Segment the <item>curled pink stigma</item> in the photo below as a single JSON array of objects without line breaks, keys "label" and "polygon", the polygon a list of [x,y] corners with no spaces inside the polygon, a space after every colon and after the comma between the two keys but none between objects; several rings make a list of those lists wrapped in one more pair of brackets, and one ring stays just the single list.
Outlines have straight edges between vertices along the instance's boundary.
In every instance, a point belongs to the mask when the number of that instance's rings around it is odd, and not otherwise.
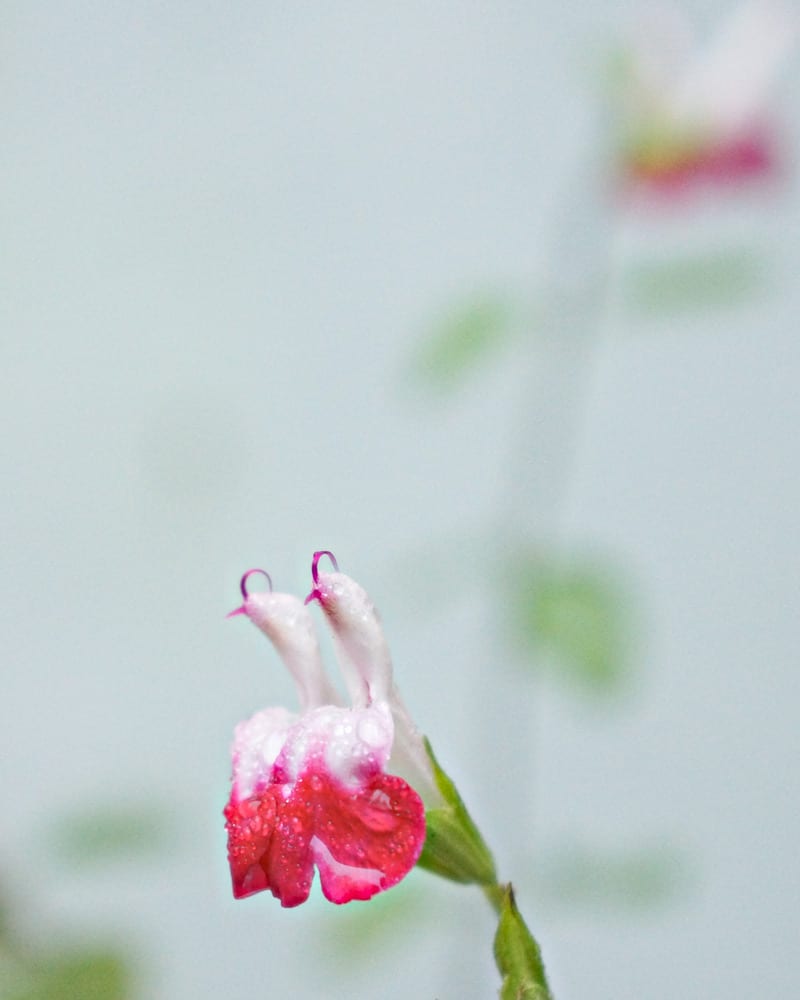
[{"label": "curled pink stigma", "polygon": [[247,588],[247,579],[254,574],[260,574],[264,576],[268,582],[270,593],[273,589],[273,586],[271,577],[264,569],[254,568],[245,572],[242,577],[240,583],[240,589],[243,597],[246,601],[249,596]]},{"label": "curled pink stigma", "polygon": [[[240,582],[240,589],[245,602],[247,601],[250,596],[247,589],[247,581],[250,576],[254,574],[262,574],[266,579],[268,583],[270,593],[273,589],[272,580],[270,576],[266,571],[257,568],[253,568],[244,573]],[[225,615],[228,618],[248,613],[244,604]]]},{"label": "curled pink stigma", "polygon": [[318,563],[323,556],[327,556],[330,560],[336,572],[339,571],[338,563],[333,553],[328,550],[320,550],[313,553],[311,572],[314,586],[304,601],[306,605],[312,601],[321,597],[321,593],[319,588]]},{"label": "curled pink stigma", "polygon": [[311,573],[315,585],[318,584],[318,563],[323,556],[327,556],[330,560],[336,572],[339,571],[338,563],[333,553],[328,550],[320,550],[313,553]]}]

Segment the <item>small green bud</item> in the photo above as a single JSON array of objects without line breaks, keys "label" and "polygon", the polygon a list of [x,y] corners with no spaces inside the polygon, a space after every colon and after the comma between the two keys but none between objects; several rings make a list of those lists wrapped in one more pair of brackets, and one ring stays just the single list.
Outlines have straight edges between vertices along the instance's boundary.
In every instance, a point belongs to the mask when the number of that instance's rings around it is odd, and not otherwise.
[{"label": "small green bud", "polygon": [[553,1000],[546,979],[539,947],[526,925],[516,905],[513,889],[509,883],[505,889],[500,911],[500,918],[494,942],[494,953],[497,966],[503,978],[499,1000]]}]

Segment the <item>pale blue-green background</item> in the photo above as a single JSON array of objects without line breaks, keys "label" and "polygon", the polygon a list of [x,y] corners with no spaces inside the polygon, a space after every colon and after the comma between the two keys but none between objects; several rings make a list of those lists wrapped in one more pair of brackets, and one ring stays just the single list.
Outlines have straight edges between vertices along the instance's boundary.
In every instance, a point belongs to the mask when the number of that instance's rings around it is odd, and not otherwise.
[{"label": "pale blue-green background", "polygon": [[[491,914],[479,894],[415,874],[403,900],[427,899],[436,916],[419,927],[337,945],[348,912],[316,903],[285,913],[271,897],[230,900],[221,817],[232,725],[258,707],[291,699],[290,686],[265,643],[241,621],[226,622],[242,569],[265,564],[281,588],[305,592],[311,550],[328,546],[382,608],[403,693],[470,803],[543,946],[558,1000],[790,996],[798,980],[798,501],[800,198],[791,169],[779,192],[670,217],[616,217],[620,274],[626,263],[704,246],[745,245],[767,266],[761,294],[733,308],[641,315],[610,300],[592,332],[594,361],[576,390],[569,360],[537,367],[535,352],[510,353],[442,403],[407,378],[409,360],[446,303],[489,285],[532,297],[604,242],[612,214],[589,183],[605,154],[599,97],[602,57],[632,8],[612,3],[179,3],[4,3],[0,11],[0,139],[2,459],[2,881],[16,905],[19,932],[47,948],[55,939],[123,941],[138,958],[140,997],[161,1000],[276,997],[480,998],[495,995]],[[530,532],[610,556],[634,579],[641,620],[635,683],[620,701],[600,705],[509,664],[490,610],[492,553],[446,544],[499,517],[510,465],[530,499]],[[679,858],[676,892],[650,908],[538,896],[531,859],[572,840],[614,851],[654,844]],[[162,851],[130,862],[71,868],[52,848],[51,824],[69,812],[134,801],[166,807],[169,831]],[[775,105],[789,153],[797,148],[798,69],[786,73]],[[569,479],[549,449],[574,411],[572,390],[580,395]],[[728,5],[696,2],[692,8],[706,28]],[[460,573],[474,581],[486,564],[486,585],[459,590]],[[454,600],[430,604],[450,576]]]}]

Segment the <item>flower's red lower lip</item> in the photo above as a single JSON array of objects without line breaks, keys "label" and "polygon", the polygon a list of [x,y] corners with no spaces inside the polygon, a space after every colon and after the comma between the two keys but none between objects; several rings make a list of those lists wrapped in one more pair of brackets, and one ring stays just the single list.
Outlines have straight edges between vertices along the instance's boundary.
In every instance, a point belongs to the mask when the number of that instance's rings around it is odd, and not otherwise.
[{"label": "flower's red lower lip", "polygon": [[233,796],[225,810],[229,854],[234,894],[238,899],[269,888],[285,907],[297,906],[308,898],[316,864],[324,896],[337,904],[367,898],[399,882],[416,863],[425,839],[425,819],[423,803],[415,791],[401,778],[380,773],[355,790],[338,782],[318,762],[309,767],[291,786],[274,781],[255,796],[239,801]]}]

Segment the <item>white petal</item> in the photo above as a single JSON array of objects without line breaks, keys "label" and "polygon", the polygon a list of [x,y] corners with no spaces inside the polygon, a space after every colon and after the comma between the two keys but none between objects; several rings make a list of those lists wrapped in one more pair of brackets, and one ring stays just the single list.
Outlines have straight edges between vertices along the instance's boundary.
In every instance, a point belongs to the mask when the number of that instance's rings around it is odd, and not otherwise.
[{"label": "white petal", "polygon": [[373,603],[362,587],[344,573],[319,573],[316,582],[315,593],[333,631],[335,651],[352,700],[355,707],[365,706],[376,700],[387,700],[392,687],[392,668],[390,654],[379,617]]},{"label": "white petal", "polygon": [[280,706],[262,710],[236,726],[232,748],[233,775],[233,795],[239,799],[247,799],[269,781],[274,763],[284,746],[287,736],[298,717]]},{"label": "white petal", "polygon": [[301,709],[305,711],[326,704],[337,704],[340,699],[325,673],[312,617],[300,599],[292,595],[268,592],[256,592],[247,596],[242,609],[252,622],[269,638],[297,684]]},{"label": "white petal", "polygon": [[390,707],[395,726],[395,738],[388,771],[403,778],[417,791],[427,808],[433,808],[444,804],[436,783],[432,766],[425,746],[422,732],[417,727],[400,696],[395,685],[390,696]]},{"label": "white petal", "polygon": [[379,615],[373,603],[361,586],[344,574],[338,572],[328,574],[318,573],[315,591],[333,632],[336,654],[356,709],[376,702],[387,703],[394,723],[395,736],[389,770],[407,780],[429,806],[439,804],[441,800],[421,733],[414,723],[400,696],[393,679],[391,657]]},{"label": "white petal", "polygon": [[279,767],[284,769],[289,780],[294,782],[313,759],[321,761],[326,771],[343,784],[357,786],[384,769],[390,754],[394,737],[394,727],[391,712],[387,703],[383,702],[364,708],[342,708],[326,705],[302,716],[287,734],[284,746],[278,760]]}]

